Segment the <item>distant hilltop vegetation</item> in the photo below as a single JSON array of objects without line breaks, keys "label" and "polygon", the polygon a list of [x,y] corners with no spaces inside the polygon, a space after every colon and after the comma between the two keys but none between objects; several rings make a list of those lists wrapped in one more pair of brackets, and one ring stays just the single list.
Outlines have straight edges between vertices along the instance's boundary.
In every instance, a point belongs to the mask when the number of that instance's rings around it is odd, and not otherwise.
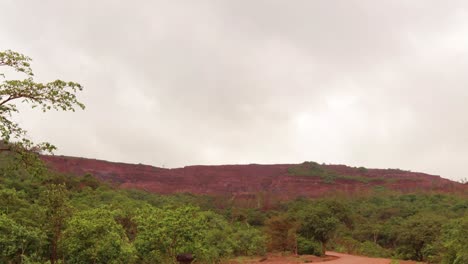
[{"label": "distant hilltop vegetation", "polygon": [[282,200],[293,199],[299,197],[321,197],[331,194],[361,194],[381,189],[405,192],[424,192],[467,193],[468,185],[432,175],[395,169],[369,169],[362,167],[357,168],[343,165],[328,165],[311,162],[306,162],[299,164],[286,164],[264,165],[253,164],[245,165],[191,166],[181,168],[169,169],[137,164],[129,164],[82,158],[62,156],[52,156],[46,155],[41,158],[53,169],[59,172],[81,176],[89,173],[101,180],[108,181],[118,185],[123,188],[135,188],[161,194],[186,193],[209,195],[224,195],[244,197],[255,196],[271,197]]}]

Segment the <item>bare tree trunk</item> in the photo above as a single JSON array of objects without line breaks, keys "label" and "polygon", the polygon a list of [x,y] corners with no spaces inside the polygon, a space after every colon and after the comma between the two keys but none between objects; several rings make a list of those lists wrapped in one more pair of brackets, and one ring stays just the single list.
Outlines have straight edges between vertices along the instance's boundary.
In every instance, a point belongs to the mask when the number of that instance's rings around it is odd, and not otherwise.
[{"label": "bare tree trunk", "polygon": [[298,253],[298,246],[297,235],[295,235],[295,243],[294,241],[295,245],[295,254],[297,257]]}]

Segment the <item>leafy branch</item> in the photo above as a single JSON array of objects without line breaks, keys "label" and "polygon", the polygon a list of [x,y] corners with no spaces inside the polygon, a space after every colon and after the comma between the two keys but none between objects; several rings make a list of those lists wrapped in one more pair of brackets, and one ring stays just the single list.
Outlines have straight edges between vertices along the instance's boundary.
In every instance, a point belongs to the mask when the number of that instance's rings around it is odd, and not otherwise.
[{"label": "leafy branch", "polygon": [[24,104],[28,105],[32,108],[38,108],[44,112],[52,110],[61,111],[72,111],[85,108],[84,104],[79,101],[75,94],[83,90],[83,87],[78,83],[69,81],[57,80],[45,83],[38,82],[34,81],[34,74],[30,63],[32,59],[20,53],[10,50],[0,52],[0,67],[5,67],[26,75],[25,79],[15,79],[11,80],[7,79],[5,74],[0,72],[0,77],[4,78],[3,82],[0,82],[0,135],[2,143],[0,147],[0,153],[8,152],[17,153],[23,159],[28,160],[27,155],[44,152],[50,153],[57,148],[49,143],[33,143],[27,136],[27,131],[20,127],[20,125],[12,119],[14,113],[19,113],[18,104]]}]

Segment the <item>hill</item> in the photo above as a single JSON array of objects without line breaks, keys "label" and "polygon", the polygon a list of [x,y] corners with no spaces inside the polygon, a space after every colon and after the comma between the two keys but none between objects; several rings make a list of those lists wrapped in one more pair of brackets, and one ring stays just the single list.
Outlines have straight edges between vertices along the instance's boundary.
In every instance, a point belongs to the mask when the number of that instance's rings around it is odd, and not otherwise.
[{"label": "hill", "polygon": [[[341,165],[321,165],[313,162],[277,165],[255,165],[193,166],[175,169],[168,169],[79,158],[52,156],[41,157],[55,170],[68,173],[56,173],[36,167],[19,166],[15,156],[3,155],[0,164],[0,263],[38,263],[64,261],[68,263],[175,263],[178,253],[192,253],[198,263],[246,263],[250,260],[266,259],[270,263],[306,261],[312,255],[321,256],[327,250],[363,256],[421,261],[432,263],[468,263],[467,241],[468,219],[468,202],[465,185],[434,176],[394,169],[384,170],[348,167]],[[95,179],[92,175],[115,184],[108,184]],[[281,259],[276,258],[275,253],[281,254]]]},{"label": "hill", "polygon": [[62,156],[43,156],[42,159],[53,169],[63,173],[78,175],[91,174],[100,179],[118,184],[121,188],[135,188],[161,194],[184,193],[211,195],[228,195],[248,197],[261,194],[281,199],[292,199],[300,196],[309,197],[320,197],[332,193],[342,193],[346,194],[361,193],[379,188],[407,192],[424,191],[465,193],[467,189],[467,185],[429,174],[406,171],[395,169],[376,169],[358,168],[341,165],[323,165],[313,162],[305,162],[301,164],[286,164],[264,165],[255,164],[243,165],[191,166],[180,168],[168,169],[139,164],[118,163],[92,159]]}]

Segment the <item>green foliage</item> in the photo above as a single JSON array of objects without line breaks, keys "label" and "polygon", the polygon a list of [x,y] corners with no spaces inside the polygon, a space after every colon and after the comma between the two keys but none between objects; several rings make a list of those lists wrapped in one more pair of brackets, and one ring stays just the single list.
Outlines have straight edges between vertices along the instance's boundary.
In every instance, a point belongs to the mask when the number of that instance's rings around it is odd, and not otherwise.
[{"label": "green foliage", "polygon": [[384,248],[378,244],[375,243],[371,241],[364,241],[360,246],[358,252],[362,255],[373,257],[386,257],[384,258],[391,256],[391,254],[389,250]]},{"label": "green foliage", "polygon": [[331,246],[335,251],[344,253],[355,254],[362,254],[360,253],[361,247],[361,242],[358,241],[354,238],[347,234],[342,236],[334,238],[331,244]]},{"label": "green foliage", "polygon": [[0,263],[150,263],[174,263],[175,255],[182,253],[192,253],[196,258],[197,263],[219,263],[231,257],[264,255],[267,251],[285,251],[320,255],[327,249],[354,254],[420,260],[432,263],[465,263],[467,256],[467,231],[468,200],[464,197],[442,194],[402,194],[380,190],[369,196],[310,199],[303,198],[275,205],[273,210],[263,211],[256,208],[236,207],[226,199],[186,194],[180,194],[163,196],[136,190],[122,190],[98,180],[91,175],[72,177],[48,172],[34,176],[22,168],[4,170],[12,160],[5,156],[0,157]]},{"label": "green foliage", "polygon": [[288,168],[288,173],[292,175],[303,176],[313,176],[322,178],[322,180],[326,183],[333,183],[338,175],[336,173],[332,171],[327,169],[319,164],[315,162],[303,162],[305,163]]},{"label": "green foliage", "polygon": [[412,259],[420,261],[427,260],[431,252],[428,250],[439,236],[444,219],[434,214],[425,213],[423,214],[417,214],[410,217],[405,220],[400,227],[400,231],[397,240],[399,246],[397,249],[399,255],[406,259]]},{"label": "green foliage", "polygon": [[301,228],[301,233],[312,235],[310,236],[325,244],[329,240],[332,233],[336,228],[338,223],[338,219],[333,216],[322,216],[313,213],[308,215],[309,217],[303,220]]},{"label": "green foliage", "polygon": [[93,209],[76,213],[68,222],[67,227],[64,231],[61,245],[65,259],[67,259],[67,263],[131,263],[134,249],[128,240],[122,227],[118,225],[114,218],[114,212],[107,209]]},{"label": "green foliage", "polygon": [[229,236],[233,243],[233,254],[237,256],[238,255],[246,256],[263,255],[266,253],[266,239],[264,234],[258,229],[254,228],[247,224],[239,224],[234,225],[233,233]]},{"label": "green foliage", "polygon": [[199,213],[203,227],[200,228],[201,235],[199,239],[200,243],[195,245],[198,246],[192,251],[197,261],[205,263],[217,263],[222,259],[232,255],[236,247],[233,237],[233,229],[223,217],[211,211],[204,211]]},{"label": "green foliage", "polygon": [[358,167],[357,170],[361,173],[367,173],[368,171],[368,169],[364,167]]},{"label": "green foliage", "polygon": [[444,251],[442,259],[442,263],[447,264],[457,264],[468,263],[468,214],[465,214],[465,216],[461,218],[455,219],[449,222],[444,228],[443,241]]},{"label": "green foliage", "polygon": [[322,249],[320,255],[324,254],[328,242],[337,228],[340,221],[339,217],[345,217],[341,213],[339,206],[333,210],[329,203],[317,203],[315,204],[307,204],[307,205],[291,209],[290,214],[294,216],[298,221],[300,225],[298,232],[302,237],[310,241],[317,241],[321,243]]},{"label": "green foliage", "polygon": [[21,207],[26,206],[27,202],[23,199],[20,197],[24,195],[25,194],[19,193],[14,189],[5,188],[0,190],[0,213],[4,213],[8,214],[12,212],[18,211]]},{"label": "green foliage", "polygon": [[161,209],[150,207],[141,210],[135,220],[138,225],[137,234],[135,245],[140,256],[145,262],[158,261],[161,263],[174,263],[177,254],[196,251],[201,245],[203,225],[203,221],[200,215],[200,211],[196,208],[188,206],[179,208],[173,210],[169,209]]},{"label": "green foliage", "polygon": [[199,208],[191,206],[183,206],[176,208],[167,208],[161,209],[148,206],[139,211],[135,219],[137,226],[137,235],[135,241],[135,246],[141,261],[145,263],[175,263],[175,259],[178,254],[187,253],[192,253],[198,261],[205,262],[216,262],[225,257],[230,256],[234,253],[237,254],[249,255],[263,253],[263,238],[259,231],[250,227],[241,225],[237,225],[233,228],[229,225],[225,219],[215,213],[207,211],[201,211]]},{"label": "green foliage", "polygon": [[304,237],[299,235],[297,239],[297,243],[298,251],[299,254],[311,254],[319,256],[324,254],[323,249],[323,247],[321,243],[313,239],[309,239],[305,238]]},{"label": "green foliage", "polygon": [[19,263],[26,256],[34,256],[40,249],[40,244],[45,235],[40,230],[35,228],[22,226],[6,215],[0,213],[0,259],[2,263]]},{"label": "green foliage", "polygon": [[[288,173],[292,175],[301,176],[320,177],[324,183],[333,183],[337,180],[344,180],[355,181],[363,183],[378,182],[384,182],[389,181],[382,177],[368,177],[357,175],[342,175],[319,164],[315,162],[304,162],[304,163],[297,165],[292,166],[288,168]],[[368,169],[360,167],[356,169],[359,173],[366,174]]]},{"label": "green foliage", "polygon": [[48,188],[42,193],[41,200],[42,204],[45,209],[45,216],[47,220],[45,224],[45,230],[47,230],[50,243],[50,250],[51,262],[54,263],[58,260],[58,244],[61,237],[62,231],[66,220],[70,217],[71,213],[71,208],[68,203],[68,198],[69,194],[64,184],[60,185],[52,184],[46,187]]},{"label": "green foliage", "polygon": [[84,104],[77,100],[75,93],[83,89],[81,85],[75,82],[57,80],[45,83],[35,82],[34,75],[30,64],[31,59],[25,55],[9,50],[4,51],[0,51],[0,67],[4,66],[8,69],[18,72],[25,75],[25,79],[6,79],[5,73],[0,73],[0,78],[4,79],[0,84],[0,136],[2,143],[0,147],[0,153],[4,152],[15,153],[21,164],[26,164],[31,166],[38,165],[34,153],[45,151],[50,152],[56,148],[49,143],[44,143],[36,144],[27,138],[27,132],[16,122],[12,118],[13,114],[20,113],[20,108],[18,103],[28,105],[32,108],[40,108],[44,113],[50,110],[73,111],[77,108],[84,109]]}]

